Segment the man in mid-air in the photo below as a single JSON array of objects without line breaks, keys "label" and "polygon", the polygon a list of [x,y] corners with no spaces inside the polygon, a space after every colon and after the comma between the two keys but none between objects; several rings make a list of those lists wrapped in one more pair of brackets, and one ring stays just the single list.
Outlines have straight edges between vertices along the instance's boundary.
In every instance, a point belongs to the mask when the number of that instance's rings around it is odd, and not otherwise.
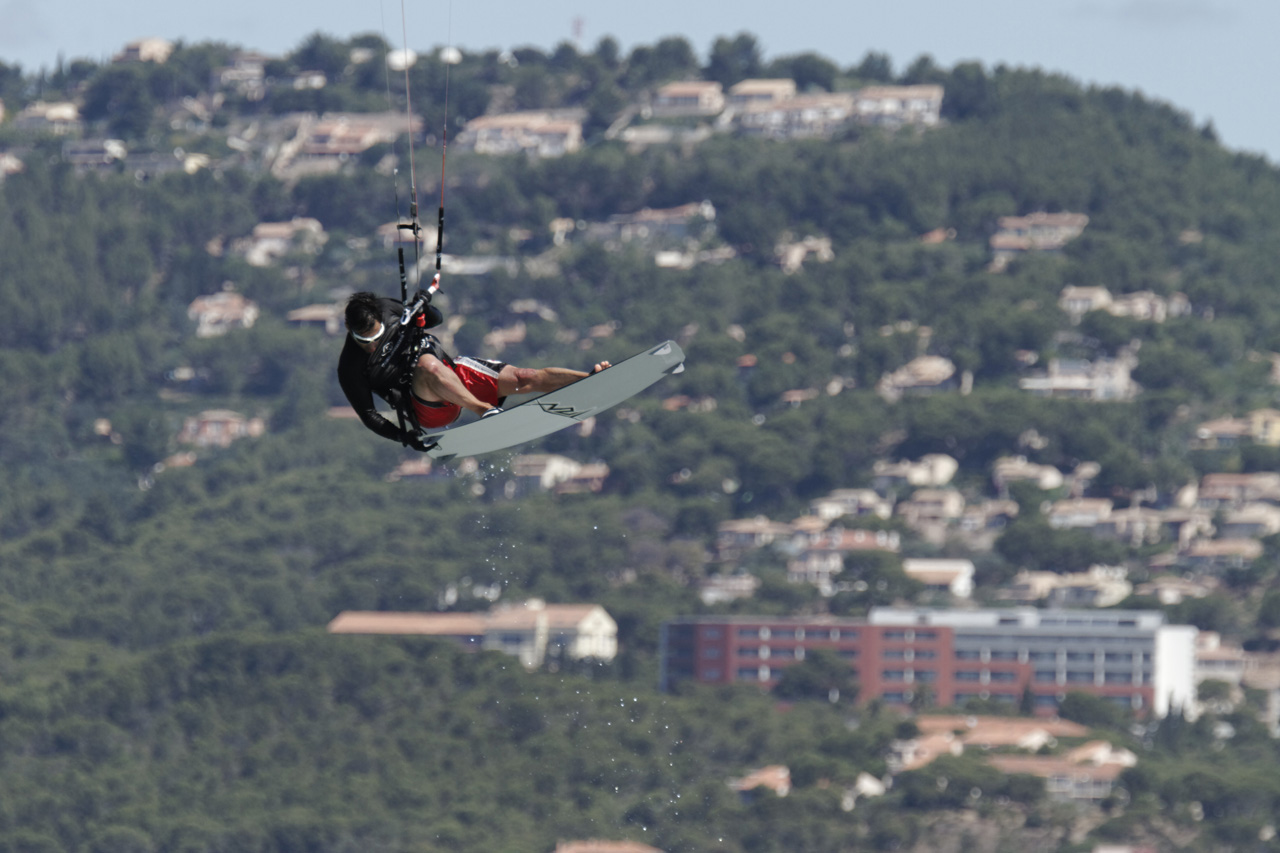
[{"label": "man in mid-air", "polygon": [[[391,336],[410,333],[400,328],[403,303],[362,291],[351,296],[344,311],[348,333],[338,364],[338,378],[344,393],[365,426],[379,435],[422,451],[427,449],[417,428],[440,428],[453,423],[465,409],[483,417],[498,413],[506,397],[514,394],[552,392],[590,374],[565,368],[521,368],[499,361],[462,356],[450,358],[436,338],[424,331],[443,322],[442,312],[428,302],[424,311],[424,325],[415,333],[421,336],[421,344],[415,348],[416,358],[411,365],[396,370],[379,363],[378,355]],[[402,428],[377,412],[372,395],[376,394],[416,422]],[[597,362],[591,374],[610,367],[609,361]]]}]

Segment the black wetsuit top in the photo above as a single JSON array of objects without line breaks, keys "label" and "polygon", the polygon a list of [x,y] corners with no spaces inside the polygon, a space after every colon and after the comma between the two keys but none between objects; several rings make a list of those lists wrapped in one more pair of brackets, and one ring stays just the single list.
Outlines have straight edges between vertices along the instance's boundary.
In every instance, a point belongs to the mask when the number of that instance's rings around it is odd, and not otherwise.
[{"label": "black wetsuit top", "polygon": [[[348,332],[340,357],[337,370],[340,385],[345,395],[365,426],[384,438],[396,441],[404,441],[408,436],[402,432],[399,426],[381,415],[376,409],[373,394],[377,394],[395,408],[398,391],[391,385],[377,386],[371,381],[367,367],[374,356],[362,349]],[[402,303],[390,298],[380,298],[379,302],[381,315],[380,320],[389,330],[398,327],[399,319],[404,307]],[[443,320],[443,315],[435,306],[428,304],[425,311],[427,329],[439,325]],[[380,337],[379,345],[385,340]]]}]

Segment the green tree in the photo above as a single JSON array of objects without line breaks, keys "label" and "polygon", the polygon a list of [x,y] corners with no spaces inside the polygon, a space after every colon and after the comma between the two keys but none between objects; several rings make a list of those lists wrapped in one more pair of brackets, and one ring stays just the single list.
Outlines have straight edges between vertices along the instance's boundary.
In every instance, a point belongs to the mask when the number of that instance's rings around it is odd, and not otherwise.
[{"label": "green tree", "polygon": [[785,668],[773,690],[774,695],[782,699],[797,700],[812,700],[853,702],[857,694],[857,686],[853,671],[848,662],[832,651],[824,649],[816,649],[807,653],[804,660]]},{"label": "green tree", "polygon": [[703,74],[706,79],[721,83],[726,88],[744,79],[758,76],[762,66],[761,50],[755,37],[744,32],[732,38],[718,37],[713,43],[707,65],[703,70]]}]

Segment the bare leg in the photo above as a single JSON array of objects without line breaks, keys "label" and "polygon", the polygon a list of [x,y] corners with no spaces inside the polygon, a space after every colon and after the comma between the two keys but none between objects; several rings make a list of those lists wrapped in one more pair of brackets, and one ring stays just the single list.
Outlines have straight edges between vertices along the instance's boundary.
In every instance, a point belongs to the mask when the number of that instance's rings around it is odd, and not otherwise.
[{"label": "bare leg", "polygon": [[466,388],[457,374],[439,359],[428,354],[420,357],[413,373],[412,384],[413,393],[421,399],[430,402],[448,401],[481,416],[493,406],[480,400]]},{"label": "bare leg", "polygon": [[[557,367],[539,368],[523,368],[507,365],[498,375],[498,386],[500,395],[504,397],[515,394],[530,393],[543,393],[559,389],[591,374],[581,371]],[[591,373],[596,373],[611,366],[609,362],[604,361],[595,365]]]}]

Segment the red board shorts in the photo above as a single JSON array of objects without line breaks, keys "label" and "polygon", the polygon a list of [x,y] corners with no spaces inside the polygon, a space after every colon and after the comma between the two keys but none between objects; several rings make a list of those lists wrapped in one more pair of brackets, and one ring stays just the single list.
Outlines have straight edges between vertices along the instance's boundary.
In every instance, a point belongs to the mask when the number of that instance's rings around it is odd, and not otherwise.
[{"label": "red board shorts", "polygon": [[[468,390],[481,401],[497,406],[501,405],[503,398],[499,396],[498,375],[502,368],[506,366],[504,362],[463,356],[453,360],[450,366]],[[447,402],[426,402],[411,394],[412,405],[420,427],[425,428],[439,428],[453,423],[461,413],[461,406]]]}]

